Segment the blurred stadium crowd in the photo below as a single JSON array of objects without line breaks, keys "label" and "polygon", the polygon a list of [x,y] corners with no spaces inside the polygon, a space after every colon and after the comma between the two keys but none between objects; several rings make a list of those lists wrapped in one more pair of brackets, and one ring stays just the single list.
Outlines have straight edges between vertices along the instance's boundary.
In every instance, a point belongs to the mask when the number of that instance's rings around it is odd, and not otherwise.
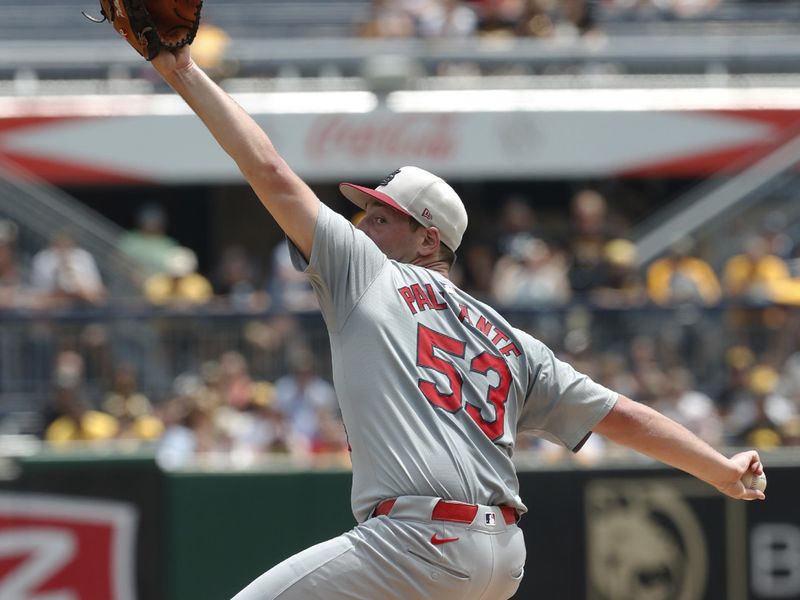
[{"label": "blurred stadium crowd", "polygon": [[[4,413],[0,434],[31,433],[56,445],[75,441],[127,440],[153,445],[165,466],[180,466],[199,459],[209,464],[249,466],[276,452],[299,459],[319,458],[347,465],[347,442],[328,375],[329,348],[309,285],[291,266],[285,240],[275,246],[265,268],[241,246],[229,246],[207,273],[199,271],[196,253],[169,236],[169,219],[160,205],[146,202],[138,212],[137,226],[119,236],[118,251],[137,264],[137,297],[118,297],[107,289],[94,257],[65,232],[54,232],[50,245],[28,255],[16,246],[20,226],[7,219],[0,221],[0,310],[26,318],[16,330],[7,319],[0,345],[0,395],[20,392],[18,383],[34,385],[47,399],[34,419],[21,419],[18,411]],[[752,445],[763,448],[800,444],[800,325],[795,307],[800,303],[800,246],[787,234],[784,215],[774,211],[718,266],[705,258],[701,246],[687,236],[677,237],[666,254],[644,266],[637,263],[636,248],[603,193],[586,187],[571,197],[567,218],[547,224],[526,197],[513,196],[497,207],[497,216],[487,235],[473,236],[461,251],[453,277],[459,286],[507,311],[513,322],[549,344],[559,355],[606,386],[658,408],[715,445]],[[519,447],[541,450],[544,457],[561,456],[554,446],[524,438]],[[579,458],[589,461],[606,451],[598,439]],[[121,318],[138,310],[141,318]]]},{"label": "blurred stadium crowd", "polygon": [[[331,382],[327,338],[308,282],[291,266],[285,240],[275,245],[268,257],[255,256],[242,245],[227,245],[208,268],[201,268],[198,251],[173,237],[165,209],[156,203],[142,201],[135,226],[118,237],[115,251],[136,267],[131,283],[136,293],[118,293],[92,253],[69,230],[55,231],[46,247],[19,243],[26,233],[20,224],[0,215],[0,439],[28,435],[57,444],[115,440],[152,445],[165,466],[178,467],[200,459],[208,464],[248,466],[275,454],[348,464],[347,444]],[[776,209],[749,228],[747,236],[726,240],[727,256],[709,250],[713,240],[676,236],[667,252],[648,262],[639,261],[628,216],[602,191],[588,187],[575,192],[559,215],[543,214],[529,196],[513,195],[493,206],[487,220],[469,232],[452,276],[456,284],[505,311],[513,323],[548,344],[557,354],[608,387],[656,407],[715,445],[744,445],[767,448],[800,444],[800,247],[795,222]],[[264,65],[245,69],[229,51],[235,44],[278,33],[314,41],[314,36],[430,40],[537,38],[554,40],[601,39],[637,22],[639,34],[655,24],[694,21],[754,23],[760,20],[797,27],[785,19],[796,4],[702,0],[350,0],[292,3],[268,0],[207,3],[204,24],[192,49],[198,61],[217,78],[248,76]],[[14,0],[0,4],[0,39],[15,42],[47,31],[64,32],[61,9],[77,14],[87,6],[75,0]],[[436,74],[487,74],[477,63],[458,59],[438,62]],[[519,447],[558,457],[554,446],[524,438]],[[595,439],[579,457],[587,461],[608,451]],[[88,28],[87,36],[120,47],[104,28]],[[31,82],[11,58],[15,90]],[[506,73],[524,72],[530,66],[516,63]],[[42,18],[31,20],[29,10],[39,7]]]},{"label": "blurred stadium crowd", "polygon": [[[276,0],[235,0],[205,4],[203,24],[194,43],[196,59],[215,77],[263,77],[269,75],[357,75],[376,50],[367,42],[386,39],[390,53],[405,54],[430,75],[606,73],[710,72],[795,72],[792,50],[754,44],[737,45],[742,36],[783,34],[788,41],[796,31],[798,5],[792,0],[757,2],[742,0],[492,0],[302,0],[287,3]],[[101,28],[80,17],[80,12],[92,10],[83,0],[5,0],[0,6],[0,80],[9,79],[10,90],[40,89],[46,79],[111,79],[117,87],[129,76],[155,82],[148,70]],[[621,45],[608,56],[602,50],[607,41],[637,38],[633,45]],[[761,55],[741,59],[736,52],[745,47],[760,48]],[[721,51],[707,40],[715,37],[724,41]],[[648,47],[640,48],[654,37],[667,36]],[[674,64],[658,56],[659,51],[674,57]],[[577,53],[558,54],[573,47]],[[479,53],[469,59],[470,49]]]},{"label": "blurred stadium crowd", "polygon": [[408,37],[417,36],[429,38],[443,37],[496,36],[525,36],[546,37],[560,34],[583,35],[597,31],[596,22],[586,0],[566,0],[553,2],[545,0],[444,0],[433,2],[422,0],[372,0],[369,17],[358,26],[358,34],[363,37]]}]

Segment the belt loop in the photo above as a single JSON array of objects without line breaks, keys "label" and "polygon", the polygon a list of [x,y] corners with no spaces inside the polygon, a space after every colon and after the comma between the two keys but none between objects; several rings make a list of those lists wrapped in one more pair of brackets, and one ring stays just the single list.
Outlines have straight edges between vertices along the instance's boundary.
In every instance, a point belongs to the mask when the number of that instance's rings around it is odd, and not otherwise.
[{"label": "belt loop", "polygon": [[513,507],[508,505],[504,505],[500,507],[505,521],[508,525],[516,524],[519,519],[519,514],[517,510]]},{"label": "belt loop", "polygon": [[382,500],[376,507],[373,512],[373,517],[388,515],[391,511],[396,501],[396,498]]}]

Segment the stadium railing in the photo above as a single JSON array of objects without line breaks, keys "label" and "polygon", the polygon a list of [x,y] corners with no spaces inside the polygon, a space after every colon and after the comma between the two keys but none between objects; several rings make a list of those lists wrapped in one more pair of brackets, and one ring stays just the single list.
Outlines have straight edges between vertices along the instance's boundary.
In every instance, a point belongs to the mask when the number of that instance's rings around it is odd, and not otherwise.
[{"label": "stadium railing", "polygon": [[[171,398],[182,376],[199,378],[204,365],[234,350],[246,359],[250,375],[256,380],[273,381],[290,370],[291,353],[300,345],[313,351],[319,373],[330,379],[330,351],[324,324],[318,313],[244,313],[218,306],[194,309],[110,306],[56,311],[0,311],[0,416],[16,415],[27,430],[38,426],[37,417],[51,403],[56,384],[54,369],[58,355],[64,351],[77,353],[83,361],[82,390],[90,404],[99,405],[110,387],[115,368],[124,363],[136,368],[140,389],[156,403]],[[594,377],[607,377],[601,365],[626,365],[634,343],[645,341],[651,344],[662,367],[684,366],[693,373],[698,388],[714,396],[725,386],[728,366],[726,350],[737,345],[749,348],[755,359],[768,358],[775,367],[800,348],[800,311],[789,307],[726,304],[711,308],[688,306],[665,308],[653,306],[598,308],[577,302],[566,306],[535,310],[503,310],[513,325],[533,334],[557,352],[592,368]]]}]

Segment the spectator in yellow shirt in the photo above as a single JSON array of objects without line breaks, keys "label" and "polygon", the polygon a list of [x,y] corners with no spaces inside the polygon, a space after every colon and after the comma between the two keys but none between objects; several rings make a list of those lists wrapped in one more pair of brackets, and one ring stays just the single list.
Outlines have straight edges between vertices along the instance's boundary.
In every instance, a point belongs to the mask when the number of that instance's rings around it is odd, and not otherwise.
[{"label": "spectator in yellow shirt", "polygon": [[103,412],[90,409],[84,400],[78,396],[78,387],[62,387],[57,390],[56,404],[59,415],[46,429],[44,436],[45,440],[55,443],[80,442],[86,442],[112,439],[116,436],[119,428],[118,421],[112,416]]},{"label": "spectator in yellow shirt", "polygon": [[156,274],[148,278],[145,283],[144,290],[146,298],[154,305],[202,305],[210,301],[213,295],[213,290],[211,284],[204,276],[197,272],[197,257],[191,249],[184,247],[176,247],[165,260],[165,272]]},{"label": "spectator in yellow shirt", "polygon": [[790,279],[790,272],[787,264],[782,258],[770,253],[767,240],[760,236],[754,236],[747,241],[743,252],[732,257],[726,262],[723,272],[723,280],[725,292],[728,297],[746,300],[761,301],[768,301],[773,299],[773,289],[775,284]]},{"label": "spectator in yellow shirt", "polygon": [[134,367],[126,363],[120,363],[115,369],[111,387],[103,402],[103,408],[117,419],[119,425],[117,437],[125,439],[146,440],[154,440],[160,438],[164,431],[164,426],[162,422],[154,413],[153,407],[149,399],[138,390],[138,384]]},{"label": "spectator in yellow shirt", "polygon": [[743,252],[732,257],[726,262],[723,272],[723,286],[727,298],[748,303],[755,303],[760,306],[742,306],[732,308],[729,314],[730,326],[740,337],[740,342],[748,345],[760,354],[775,350],[785,330],[788,316],[785,308],[776,304],[779,298],[775,295],[792,278],[786,261],[771,253],[766,239],[761,236],[754,236],[747,241]]},{"label": "spectator in yellow shirt", "polygon": [[688,237],[684,237],[672,245],[668,255],[653,262],[647,270],[646,278],[647,290],[650,300],[658,305],[697,304],[709,306],[719,303],[721,296],[721,287],[715,271],[707,262],[693,255],[694,241]]}]

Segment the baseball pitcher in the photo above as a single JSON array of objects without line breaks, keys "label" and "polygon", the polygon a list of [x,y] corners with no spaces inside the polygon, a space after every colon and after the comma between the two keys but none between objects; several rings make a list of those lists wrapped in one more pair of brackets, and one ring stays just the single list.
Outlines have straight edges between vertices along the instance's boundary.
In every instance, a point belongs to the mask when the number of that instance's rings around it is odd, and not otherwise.
[{"label": "baseball pitcher", "polygon": [[316,292],[330,337],[335,385],[353,456],[352,509],[358,524],[351,531],[299,553],[261,575],[237,595],[235,600],[413,600],[501,600],[513,596],[524,573],[525,543],[517,523],[526,511],[511,460],[518,431],[530,431],[577,451],[593,431],[692,474],[735,499],[764,499],[762,491],[745,488],[740,479],[746,472],[763,472],[757,452],[747,451],[727,459],[679,425],[656,412],[599,385],[555,357],[541,342],[513,327],[496,311],[456,288],[447,277],[467,225],[467,213],[458,195],[444,180],[420,168],[405,166],[388,175],[375,189],[348,183],[339,186],[343,194],[366,212],[357,227],[322,204],[308,186],[288,167],[263,130],[192,61],[188,47],[161,51],[152,63],[168,84],[183,97],[238,166],[254,191],[291,241],[294,264],[307,274]]}]

